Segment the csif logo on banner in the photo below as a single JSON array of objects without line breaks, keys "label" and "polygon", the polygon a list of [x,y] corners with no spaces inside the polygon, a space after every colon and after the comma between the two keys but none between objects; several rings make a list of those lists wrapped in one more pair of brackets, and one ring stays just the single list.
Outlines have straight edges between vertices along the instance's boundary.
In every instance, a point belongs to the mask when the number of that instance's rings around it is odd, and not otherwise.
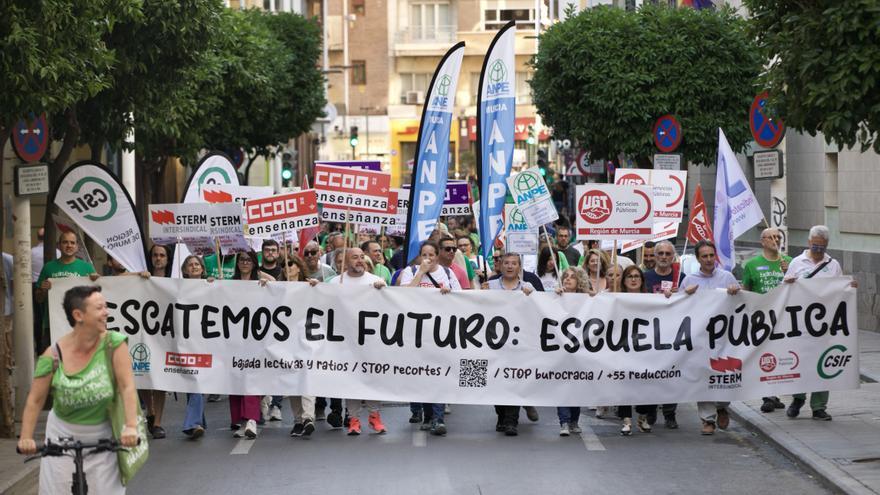
[{"label": "csif logo on banner", "polygon": [[226,184],[232,183],[227,171],[220,167],[212,166],[213,167],[207,167],[203,172],[202,170],[197,180],[199,191],[204,186]]},{"label": "csif logo on banner", "polygon": [[821,354],[817,364],[817,373],[823,379],[832,379],[843,373],[845,368],[853,360],[853,355],[849,353],[847,348],[842,345],[838,344],[830,347]]},{"label": "csif logo on banner", "polygon": [[510,85],[508,81],[508,72],[504,62],[500,59],[496,59],[488,70],[489,83],[487,86],[487,96],[491,97],[509,93],[510,89]]},{"label": "csif logo on banner", "polygon": [[112,187],[105,181],[101,179],[93,177],[86,177],[78,181],[70,191],[78,196],[66,201],[67,206],[78,213],[84,214],[83,217],[88,220],[95,221],[104,221],[109,219],[116,213],[117,207],[117,201],[115,193]]}]

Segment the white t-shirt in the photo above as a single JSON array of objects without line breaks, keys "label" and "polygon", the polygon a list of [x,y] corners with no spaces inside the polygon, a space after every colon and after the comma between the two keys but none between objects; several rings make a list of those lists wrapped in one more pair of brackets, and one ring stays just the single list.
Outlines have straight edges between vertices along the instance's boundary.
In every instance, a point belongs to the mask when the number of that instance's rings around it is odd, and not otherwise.
[{"label": "white t-shirt", "polygon": [[823,260],[817,263],[811,259],[809,250],[805,250],[802,254],[794,258],[789,265],[787,272],[786,270],[785,278],[804,278],[814,271],[822,263],[828,262],[823,268],[813,275],[814,278],[833,277],[842,276],[843,274],[840,264],[826,253],[824,255]]},{"label": "white t-shirt", "polygon": [[[450,269],[451,279],[447,274],[446,269],[439,265],[429,274],[441,287],[445,287],[454,290],[461,290],[461,286],[454,274]],[[408,286],[415,277],[415,273],[418,269],[407,265],[400,274],[399,283],[400,286]],[[434,288],[438,288],[432,283],[427,274],[422,277],[418,287]]]},{"label": "white t-shirt", "polygon": [[332,283],[348,285],[368,285],[372,286],[377,281],[385,283],[382,278],[365,271],[361,276],[350,276],[347,272],[342,275],[340,281],[340,276],[336,276],[328,282],[332,284]]}]

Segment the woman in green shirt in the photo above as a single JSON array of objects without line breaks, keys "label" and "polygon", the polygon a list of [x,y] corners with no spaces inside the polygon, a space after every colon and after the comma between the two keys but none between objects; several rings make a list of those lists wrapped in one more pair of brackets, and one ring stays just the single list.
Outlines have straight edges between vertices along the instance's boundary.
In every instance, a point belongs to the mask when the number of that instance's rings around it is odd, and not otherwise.
[{"label": "woman in green shirt", "polygon": [[[106,301],[100,292],[100,287],[79,286],[65,292],[63,306],[72,330],[44,352],[37,361],[35,377],[26,402],[18,448],[23,454],[30,455],[36,452],[36,444],[33,437],[38,415],[42,409],[50,389],[53,395],[53,406],[47,419],[46,438],[55,439],[72,437],[85,443],[113,437],[109,415],[109,406],[116,392],[122,397],[125,411],[125,426],[119,439],[124,447],[137,446],[136,411],[136,396],[131,361],[125,335],[117,332],[107,332],[106,325],[108,314]],[[84,467],[90,488],[97,494],[124,494],[115,453],[106,452],[85,458]],[[42,457],[40,471],[40,493],[69,493],[74,464],[69,457]],[[112,366],[117,390],[114,391],[108,366]]]}]

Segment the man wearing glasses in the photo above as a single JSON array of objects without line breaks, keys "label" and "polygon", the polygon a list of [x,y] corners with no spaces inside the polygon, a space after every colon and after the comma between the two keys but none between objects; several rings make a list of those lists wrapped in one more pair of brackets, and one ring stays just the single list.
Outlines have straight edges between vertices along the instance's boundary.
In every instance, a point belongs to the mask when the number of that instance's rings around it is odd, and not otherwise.
[{"label": "man wearing glasses", "polygon": [[[745,263],[743,269],[742,286],[746,290],[765,295],[781,283],[792,259],[792,258],[780,252],[781,233],[775,228],[766,228],[761,234],[762,254],[752,258]],[[761,407],[761,412],[770,413],[777,409],[785,409],[784,405],[777,396],[763,397],[763,403]]]},{"label": "man wearing glasses", "polygon": [[467,273],[464,269],[454,263],[455,255],[457,248],[456,243],[453,237],[445,234],[439,241],[440,251],[438,258],[439,264],[450,269],[459,282],[461,289],[466,290],[471,289]]},{"label": "man wearing glasses", "polygon": [[334,269],[320,260],[321,249],[317,242],[309,241],[303,250],[303,257],[306,265],[308,278],[315,279],[322,282],[329,280],[337,275]]}]

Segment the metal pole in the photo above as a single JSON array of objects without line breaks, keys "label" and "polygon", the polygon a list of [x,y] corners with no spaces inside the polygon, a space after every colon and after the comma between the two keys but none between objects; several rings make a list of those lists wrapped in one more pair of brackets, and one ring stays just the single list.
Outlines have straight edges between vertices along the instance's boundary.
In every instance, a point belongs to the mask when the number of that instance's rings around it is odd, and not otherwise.
[{"label": "metal pole", "polygon": [[15,419],[20,421],[33,377],[35,349],[33,335],[32,268],[31,257],[31,224],[30,201],[28,197],[15,197],[13,201],[14,241],[14,258],[13,277],[14,299],[13,330],[15,393]]},{"label": "metal pole", "polygon": [[345,68],[343,72],[343,86],[345,111],[343,114],[343,129],[348,129],[348,122],[347,118],[350,112],[349,91],[350,91],[349,84],[350,83],[348,69],[350,64],[349,55],[349,35],[348,31],[349,25],[348,1],[343,1],[343,24],[342,28],[343,42],[343,65]]},{"label": "metal pole", "polygon": [[[136,202],[137,197],[136,190],[135,167],[135,152],[123,150],[121,154],[121,172],[123,185],[131,197],[133,202]],[[132,126],[125,139],[126,144],[133,146],[135,141],[134,126]],[[129,115],[133,122],[133,112]]]}]

